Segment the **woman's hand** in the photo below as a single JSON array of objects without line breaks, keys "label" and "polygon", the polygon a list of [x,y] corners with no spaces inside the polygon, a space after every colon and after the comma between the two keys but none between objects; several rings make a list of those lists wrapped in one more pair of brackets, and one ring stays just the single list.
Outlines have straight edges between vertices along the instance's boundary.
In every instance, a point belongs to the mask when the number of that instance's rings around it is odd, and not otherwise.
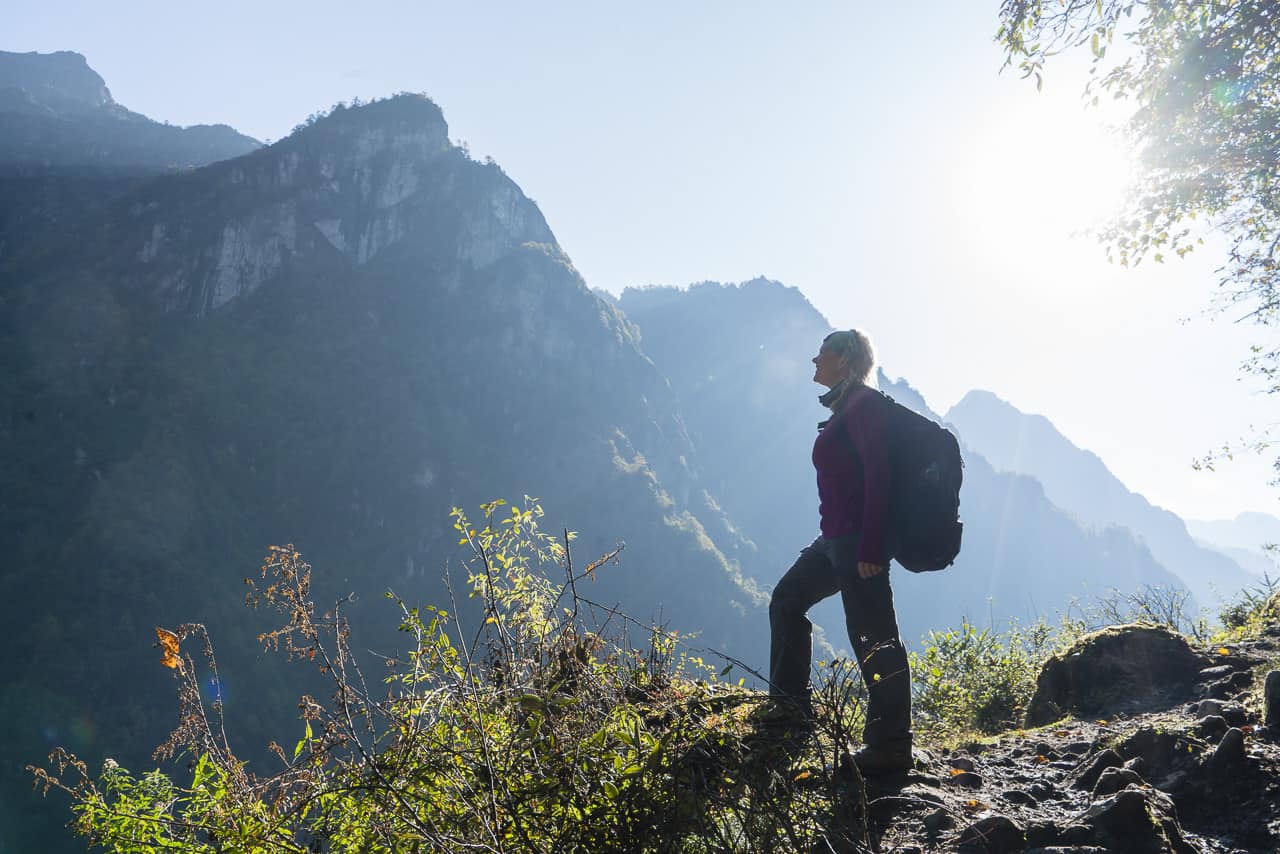
[{"label": "woman's hand", "polygon": [[861,579],[868,579],[880,574],[885,568],[881,565],[865,561],[859,561],[858,566],[858,574]]}]

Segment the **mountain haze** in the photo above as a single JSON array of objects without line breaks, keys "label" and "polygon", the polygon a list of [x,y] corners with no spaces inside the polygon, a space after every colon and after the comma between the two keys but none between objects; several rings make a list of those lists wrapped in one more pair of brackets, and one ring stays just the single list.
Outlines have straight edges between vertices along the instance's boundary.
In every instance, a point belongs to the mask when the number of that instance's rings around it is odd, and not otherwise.
[{"label": "mountain haze", "polygon": [[1187,520],[1188,531],[1203,545],[1221,551],[1234,559],[1244,568],[1260,576],[1276,577],[1280,570],[1277,552],[1273,547],[1280,543],[1280,518],[1265,513],[1248,512],[1237,515],[1234,519],[1206,521]]},{"label": "mountain haze", "polygon": [[1145,543],[1157,560],[1182,580],[1201,606],[1212,609],[1255,581],[1253,576],[1224,554],[1198,545],[1188,532],[1186,524],[1174,513],[1155,506],[1123,485],[1094,453],[1076,447],[1042,416],[1025,414],[988,391],[971,391],[945,415],[957,426],[963,441],[986,456],[997,469],[1029,475],[1042,482],[1047,498],[1091,527],[1104,528],[1115,524],[1129,529]]},{"label": "mountain haze", "polygon": [[[742,532],[756,547],[759,559],[741,563],[762,587],[772,586],[817,532],[816,486],[810,455],[817,422],[824,417],[810,360],[832,327],[798,290],[765,278],[735,285],[706,282],[686,288],[627,288],[620,297],[620,306],[639,327],[642,347],[671,381],[692,436],[699,447],[699,473]],[[1152,583],[1178,588],[1180,583],[1124,530],[1090,532],[1048,501],[1041,485],[1031,478],[998,472],[973,448],[964,448],[966,468],[960,513],[966,524],[964,547],[954,568],[919,576],[895,570],[896,605],[904,639],[912,644],[928,631],[956,624],[962,615],[981,623],[1049,616],[1106,593],[1111,586],[1131,591]],[[879,387],[904,404],[935,418],[919,394],[903,381],[892,382],[881,371]],[[834,600],[816,608],[817,618],[836,647],[845,646],[842,614]]]},{"label": "mountain haze", "polygon": [[1280,518],[1269,514],[1256,512],[1247,512],[1237,515],[1234,519],[1208,521],[1188,520],[1186,524],[1190,533],[1199,538],[1219,546],[1243,549],[1263,550],[1266,546],[1280,543]]}]

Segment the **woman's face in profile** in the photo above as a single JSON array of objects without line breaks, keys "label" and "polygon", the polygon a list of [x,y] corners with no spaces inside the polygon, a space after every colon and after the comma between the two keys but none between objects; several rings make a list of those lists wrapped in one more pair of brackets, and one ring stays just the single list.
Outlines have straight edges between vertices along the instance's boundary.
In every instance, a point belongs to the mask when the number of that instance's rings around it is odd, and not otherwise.
[{"label": "woman's face in profile", "polygon": [[825,341],[816,356],[812,359],[815,369],[813,381],[830,389],[837,385],[847,377],[848,368],[841,356],[832,348]]}]

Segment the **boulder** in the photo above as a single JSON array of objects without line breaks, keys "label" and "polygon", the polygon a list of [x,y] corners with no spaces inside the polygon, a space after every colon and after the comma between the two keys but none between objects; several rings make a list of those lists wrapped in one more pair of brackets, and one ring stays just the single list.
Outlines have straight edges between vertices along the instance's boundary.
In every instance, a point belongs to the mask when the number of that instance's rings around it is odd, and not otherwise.
[{"label": "boulder", "polygon": [[1264,725],[1270,729],[1280,727],[1280,670],[1272,670],[1267,673],[1264,684]]},{"label": "boulder", "polygon": [[1116,768],[1112,767],[1105,770],[1099,778],[1092,791],[1093,796],[1097,798],[1116,793],[1130,785],[1142,785],[1144,781],[1139,773],[1127,768]]},{"label": "boulder", "polygon": [[928,833],[932,834],[936,834],[941,831],[949,829],[955,826],[955,819],[947,809],[943,808],[939,808],[923,817],[922,823]]},{"label": "boulder", "polygon": [[1221,715],[1206,715],[1196,723],[1194,731],[1198,736],[1210,742],[1215,742],[1231,727]]},{"label": "boulder", "polygon": [[1245,739],[1241,729],[1233,727],[1226,732],[1217,747],[1206,762],[1211,773],[1221,776],[1233,776],[1241,773],[1246,760]]},{"label": "boulder", "polygon": [[984,852],[984,854],[1010,854],[1024,850],[1026,846],[1024,830],[1008,817],[996,814],[981,819],[965,828],[958,839],[958,850],[962,852]]},{"label": "boulder", "polygon": [[1245,708],[1238,702],[1209,698],[1196,703],[1192,708],[1192,714],[1198,717],[1213,716],[1221,717],[1225,722],[1232,726],[1242,726],[1248,722],[1248,714]]},{"label": "boulder", "polygon": [[1061,829],[1056,822],[1046,819],[1037,819],[1029,822],[1025,829],[1025,841],[1029,850],[1043,850],[1059,844],[1061,835]]},{"label": "boulder", "polygon": [[1190,762],[1194,762],[1194,751],[1190,749],[1191,744],[1183,733],[1147,725],[1136,730],[1117,746],[1118,752],[1127,759],[1140,758],[1149,775],[1163,775]]},{"label": "boulder", "polygon": [[1001,798],[1010,803],[1023,806],[1033,807],[1037,806],[1038,802],[1035,797],[1024,790],[1016,788],[1011,788],[1001,792]]},{"label": "boulder", "polygon": [[948,784],[965,788],[976,789],[982,788],[984,784],[984,780],[982,776],[975,772],[967,771],[960,771],[957,769],[945,780]]},{"label": "boulder", "polygon": [[1049,659],[1042,667],[1026,717],[1027,726],[1042,726],[1067,714],[1089,717],[1121,711],[1143,711],[1166,704],[1172,696],[1190,690],[1196,683],[1204,664],[1182,636],[1166,627],[1147,622],[1110,627],[1085,635],[1065,651]]},{"label": "boulder", "polygon": [[1169,851],[1178,854],[1198,854],[1197,849],[1184,840],[1171,797],[1151,788],[1129,787],[1091,807],[1079,820],[1094,831],[1095,839],[1109,850],[1126,852],[1130,854],[1164,854]]},{"label": "boulder", "polygon": [[1108,768],[1122,766],[1124,762],[1123,758],[1115,749],[1107,748],[1086,761],[1082,762],[1074,773],[1068,777],[1069,785],[1075,788],[1087,791],[1094,787],[1104,770]]},{"label": "boulder", "polygon": [[1038,803],[1046,801],[1062,799],[1062,794],[1056,786],[1041,780],[1038,780],[1031,783],[1027,790],[1030,795],[1035,798]]}]

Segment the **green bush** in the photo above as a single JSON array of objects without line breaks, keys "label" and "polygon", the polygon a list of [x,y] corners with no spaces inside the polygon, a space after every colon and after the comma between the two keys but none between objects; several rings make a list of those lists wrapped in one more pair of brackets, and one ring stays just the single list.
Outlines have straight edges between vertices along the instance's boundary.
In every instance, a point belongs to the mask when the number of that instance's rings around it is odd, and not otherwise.
[{"label": "green bush", "polygon": [[1219,613],[1221,628],[1213,639],[1221,641],[1237,640],[1258,636],[1265,626],[1280,619],[1280,615],[1269,612],[1269,602],[1280,587],[1280,579],[1274,579],[1269,575],[1264,575],[1261,581],[1253,586],[1242,590],[1235,599],[1225,605]]},{"label": "green bush", "polygon": [[[310,599],[310,568],[292,546],[271,547],[250,603],[278,609],[285,624],[259,637],[267,647],[319,667],[333,689],[329,699],[301,698],[302,735],[290,751],[272,744],[280,769],[260,776],[235,757],[224,731],[219,703],[202,700],[196,660],[180,644],[200,637],[206,668],[217,671],[208,638],[197,624],[158,632],[165,664],[174,668],[180,683],[181,725],[157,752],[163,759],[183,754],[189,761],[185,785],[159,770],[137,776],[109,760],[95,778],[77,758],[59,750],[35,774],[39,783],[71,795],[77,832],[108,851],[139,852],[178,847],[186,851],[289,852],[348,851],[697,851],[851,850],[866,843],[865,797],[853,764],[836,759],[833,772],[796,766],[753,728],[750,713],[763,696],[717,680],[702,660],[679,654],[677,636],[592,602],[578,591],[603,563],[574,567],[568,533],[557,540],[539,529],[542,510],[530,501],[507,512],[502,501],[484,505],[478,525],[455,509],[455,527],[471,553],[466,592],[479,601],[472,620],[439,608],[417,609],[394,597],[410,649],[369,671],[354,654],[342,602],[319,614]],[[843,747],[853,687],[847,674],[819,685],[823,724]],[[624,642],[629,630],[649,639],[645,649]]]},{"label": "green bush", "polygon": [[923,652],[910,654],[915,693],[914,708],[917,729],[928,735],[942,737],[994,733],[1020,724],[1033,691],[1041,664],[1052,651],[1058,636],[1053,627],[1042,620],[1025,629],[1015,624],[1003,633],[977,628],[964,619],[960,628],[931,633],[925,638]]}]

